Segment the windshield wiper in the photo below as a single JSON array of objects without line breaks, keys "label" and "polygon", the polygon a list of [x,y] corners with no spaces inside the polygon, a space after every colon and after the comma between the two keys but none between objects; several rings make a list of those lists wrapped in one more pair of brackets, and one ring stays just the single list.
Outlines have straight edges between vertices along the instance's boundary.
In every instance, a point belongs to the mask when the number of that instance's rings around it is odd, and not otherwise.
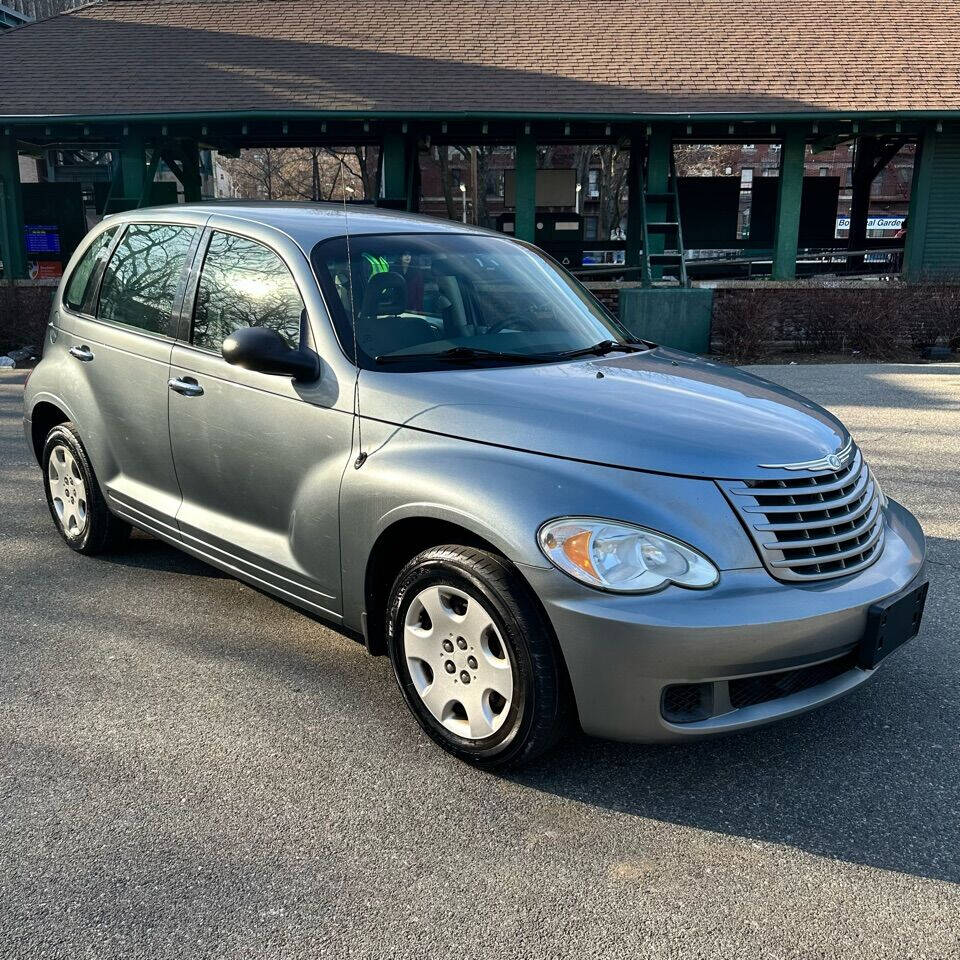
[{"label": "windshield wiper", "polygon": [[377,364],[385,364],[406,361],[416,361],[428,359],[454,362],[492,359],[513,362],[541,362],[545,357],[554,355],[512,353],[465,346],[458,346],[437,352],[399,353],[376,356],[375,360]]},{"label": "windshield wiper", "polygon": [[539,363],[562,360],[591,355],[601,356],[613,352],[645,352],[654,346],[644,341],[625,341],[604,340],[587,347],[568,351],[526,354],[505,352],[467,346],[458,346],[437,352],[404,353],[381,355],[375,358],[376,364],[385,364],[413,360],[438,359],[452,362],[490,359],[521,363]]},{"label": "windshield wiper", "polygon": [[569,359],[577,357],[593,355],[600,356],[615,352],[644,352],[650,349],[652,345],[642,341],[633,341],[623,342],[611,340],[604,340],[587,347],[567,351],[552,355],[556,358]]}]

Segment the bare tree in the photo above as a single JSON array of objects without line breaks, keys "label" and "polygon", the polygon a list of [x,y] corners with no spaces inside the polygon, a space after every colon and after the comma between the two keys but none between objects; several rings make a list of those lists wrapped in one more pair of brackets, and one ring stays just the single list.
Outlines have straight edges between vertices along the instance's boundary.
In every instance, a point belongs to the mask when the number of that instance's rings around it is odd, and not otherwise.
[{"label": "bare tree", "polygon": [[622,143],[594,145],[578,147],[575,154],[574,164],[580,184],[589,183],[589,170],[597,170],[598,197],[599,205],[598,235],[604,239],[609,238],[612,232],[619,227],[625,214],[627,202],[630,155],[629,145]]},{"label": "bare tree", "polygon": [[243,150],[237,158],[220,157],[220,161],[233,178],[240,196],[261,199],[327,201],[348,198],[373,199],[377,196],[374,157],[370,147],[364,145],[340,149],[332,147],[288,148],[260,148]]},{"label": "bare tree", "polygon": [[3,0],[5,5],[35,20],[52,17],[88,2],[88,0]]},{"label": "bare tree", "polygon": [[296,152],[289,149],[258,148],[241,151],[239,157],[233,158],[220,157],[219,161],[231,175],[240,195],[249,198],[268,199],[293,199],[299,197],[299,191],[291,191],[289,179],[298,158],[292,155]]},{"label": "bare tree", "polygon": [[735,172],[740,159],[741,145],[724,143],[714,144],[675,144],[674,153],[678,176],[724,176],[728,168]]}]

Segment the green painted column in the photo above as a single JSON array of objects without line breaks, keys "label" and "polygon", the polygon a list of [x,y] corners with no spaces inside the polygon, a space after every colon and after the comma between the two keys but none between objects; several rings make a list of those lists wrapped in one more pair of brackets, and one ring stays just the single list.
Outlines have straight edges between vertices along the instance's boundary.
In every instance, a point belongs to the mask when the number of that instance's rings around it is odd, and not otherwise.
[{"label": "green painted column", "polygon": [[[867,238],[871,188],[874,180],[874,167],[878,157],[879,144],[877,138],[862,136],[857,138],[852,173],[852,182],[850,216],[847,246],[848,251],[862,250],[866,246]],[[847,267],[863,267],[864,256],[847,257]]]},{"label": "green painted column", "polygon": [[536,183],[537,163],[536,140],[532,134],[524,133],[519,136],[516,143],[515,164],[515,238],[534,243],[536,236]]},{"label": "green painted column", "polygon": [[121,139],[119,155],[119,180],[120,196],[113,199],[122,200],[129,208],[137,206],[144,191],[144,175],[147,164],[144,140],[140,133],[130,132]]},{"label": "green painted column", "polygon": [[[639,267],[642,247],[642,214],[641,210],[642,196],[642,161],[643,141],[640,132],[635,132],[631,139],[628,181],[626,247],[625,262],[627,266]],[[637,274],[630,274],[629,279],[637,279]]]},{"label": "green painted column", "polygon": [[406,204],[407,194],[407,157],[408,153],[405,135],[401,133],[390,132],[384,134],[382,145],[382,195],[384,199],[392,201],[402,201]]},{"label": "green painted column", "polygon": [[[647,165],[647,194],[664,194],[670,192],[671,157],[673,146],[672,131],[668,126],[654,125],[651,129],[648,140]],[[673,212],[668,210],[668,202],[654,201],[647,204],[647,214],[649,222],[663,222],[673,219]],[[663,253],[666,248],[666,237],[662,234],[648,235],[650,254]],[[663,267],[651,267],[651,276],[653,280],[663,279]]]},{"label": "green painted column", "polygon": [[422,175],[419,152],[417,141],[413,140],[408,146],[406,189],[406,209],[410,212],[419,213],[422,190]]},{"label": "green painted column", "polygon": [[3,262],[4,270],[4,279],[25,278],[27,274],[26,257],[23,228],[23,215],[19,171],[18,153],[15,138],[7,133],[0,133],[0,258]]},{"label": "green painted column", "polygon": [[183,161],[183,182],[184,202],[189,203],[196,203],[202,200],[202,182],[199,147],[197,141],[184,141],[182,145]]},{"label": "green painted column", "polygon": [[905,278],[914,282],[921,280],[924,272],[924,255],[930,209],[930,202],[938,138],[934,126],[929,124],[918,144],[914,165],[903,262],[903,273]]},{"label": "green painted column", "polygon": [[142,207],[149,206],[152,201],[152,191],[156,173],[160,163],[160,148],[156,146],[150,151],[150,158],[145,167],[142,183],[141,194],[137,206]]},{"label": "green painted column", "polygon": [[772,269],[772,278],[776,280],[789,280],[796,278],[796,261],[797,257],[805,154],[805,134],[802,128],[789,128],[782,143]]}]

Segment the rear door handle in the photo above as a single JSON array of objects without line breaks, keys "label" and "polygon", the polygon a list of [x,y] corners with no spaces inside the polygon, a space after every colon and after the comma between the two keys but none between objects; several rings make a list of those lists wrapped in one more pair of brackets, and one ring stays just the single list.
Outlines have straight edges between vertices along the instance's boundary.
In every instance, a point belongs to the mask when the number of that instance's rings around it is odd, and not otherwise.
[{"label": "rear door handle", "polygon": [[70,355],[79,360],[84,362],[88,362],[94,360],[94,355],[88,346],[84,345],[79,346],[75,346],[69,349]]},{"label": "rear door handle", "polygon": [[170,389],[179,394],[190,397],[202,396],[204,392],[203,388],[199,384],[195,379],[188,377],[182,378],[172,378],[168,380],[168,385]]}]

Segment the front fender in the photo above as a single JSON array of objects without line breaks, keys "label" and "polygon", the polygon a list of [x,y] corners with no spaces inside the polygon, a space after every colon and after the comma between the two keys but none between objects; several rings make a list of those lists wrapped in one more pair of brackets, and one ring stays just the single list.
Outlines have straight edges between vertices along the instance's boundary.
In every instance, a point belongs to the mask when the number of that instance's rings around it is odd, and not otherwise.
[{"label": "front fender", "polygon": [[482,538],[515,563],[533,567],[549,567],[537,544],[536,533],[545,520],[564,515],[599,516],[637,523],[681,539],[705,553],[722,570],[760,567],[754,548],[713,481],[668,476],[582,463],[373,422],[363,421],[363,447],[368,456],[359,469],[347,469],[341,488],[342,555],[344,612],[347,623],[358,627],[364,606],[364,584],[368,559],[378,538],[397,521],[420,517],[451,522]]}]

